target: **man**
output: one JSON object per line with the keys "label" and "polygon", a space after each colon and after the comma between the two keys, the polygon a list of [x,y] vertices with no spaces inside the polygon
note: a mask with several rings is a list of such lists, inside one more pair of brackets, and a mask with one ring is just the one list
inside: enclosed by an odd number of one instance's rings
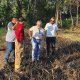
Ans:
{"label": "man", "polygon": [[52,55],[55,49],[56,38],[58,29],[57,24],[55,22],[55,18],[53,16],[50,20],[50,22],[46,24],[45,28],[46,38],[46,47],[47,51],[46,49],[47,53],[46,56],[49,57],[50,55],[50,49],[51,51]]}
{"label": "man", "polygon": [[44,33],[44,31],[42,27],[41,29],[42,23],[40,20],[38,20],[35,26],[31,27],[29,30],[29,34],[32,44],[32,63],[36,62],[34,61],[39,61],[41,49],[42,43],[42,37]]}
{"label": "man", "polygon": [[7,48],[7,50],[5,58],[7,63],[9,63],[9,57],[12,52],[12,59],[13,63],[14,61],[15,56],[14,58],[15,52],[15,32],[14,28],[15,28],[14,24],[16,23],[16,18],[13,18],[11,22],[9,22],[7,26],[8,30],[6,36]]}
{"label": "man", "polygon": [[23,45],[24,31],[24,25],[23,18],[19,18],[19,22],[18,20],[17,23],[15,30],[16,39],[15,44],[15,72],[18,72],[20,67],[21,59],[23,51]]}

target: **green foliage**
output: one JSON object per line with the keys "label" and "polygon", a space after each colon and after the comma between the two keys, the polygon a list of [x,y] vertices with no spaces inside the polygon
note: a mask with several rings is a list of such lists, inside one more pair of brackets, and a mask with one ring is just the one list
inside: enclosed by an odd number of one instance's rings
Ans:
{"label": "green foliage", "polygon": [[[74,1],[70,0],[0,0],[0,19],[5,19],[1,22],[3,22],[3,26],[7,26],[7,23],[12,19],[10,18],[16,17],[18,18],[22,16],[23,17],[25,18],[25,26],[29,27],[33,25],[35,25],[37,19],[38,21],[39,19],[42,20],[43,24],[43,26],[47,23],[52,16],[53,16],[57,17],[57,15],[59,19],[58,19],[59,21],[57,22],[60,22],[60,20],[63,22],[63,27],[64,27],[66,28],[71,26],[71,24],[70,15],[68,20],[61,20],[60,18],[61,16],[60,17],[60,12],[64,12],[64,13],[68,11],[68,15],[70,10],[69,6],[71,6],[69,5],[73,6],[71,12],[72,10],[72,14],[73,14],[73,10],[76,10],[76,3],[74,6]],[[74,19],[74,24],[77,24],[75,23],[76,21],[76,14],[75,15],[73,19]],[[58,16],[57,14],[58,11]],[[66,11],[65,9],[66,7]]]}
{"label": "green foliage", "polygon": [[71,19],[66,19],[62,21],[62,24],[63,28],[70,28],[71,26]]}

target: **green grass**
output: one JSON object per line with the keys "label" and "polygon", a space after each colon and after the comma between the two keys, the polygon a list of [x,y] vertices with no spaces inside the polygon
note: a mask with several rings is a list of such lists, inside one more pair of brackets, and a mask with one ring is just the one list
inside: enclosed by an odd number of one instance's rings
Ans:
{"label": "green grass", "polygon": [[5,36],[6,34],[6,29],[4,28],[0,28],[0,48],[5,48],[6,46]]}
{"label": "green grass", "polygon": [[6,28],[0,28],[0,37],[6,34]]}

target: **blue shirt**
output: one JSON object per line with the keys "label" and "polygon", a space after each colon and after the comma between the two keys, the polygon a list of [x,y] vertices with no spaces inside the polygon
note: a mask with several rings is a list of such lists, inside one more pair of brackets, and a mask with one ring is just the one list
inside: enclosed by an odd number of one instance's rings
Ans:
{"label": "blue shirt", "polygon": [[58,30],[57,24],[55,24],[47,23],[45,27],[45,29],[47,32],[46,33],[46,37],[56,37],[56,33]]}

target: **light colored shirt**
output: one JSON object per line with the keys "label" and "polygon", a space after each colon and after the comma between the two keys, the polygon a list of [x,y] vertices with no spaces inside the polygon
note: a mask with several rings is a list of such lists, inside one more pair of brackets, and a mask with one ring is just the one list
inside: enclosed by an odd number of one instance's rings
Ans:
{"label": "light colored shirt", "polygon": [[12,30],[13,25],[12,22],[9,22],[7,26],[8,31],[7,32],[6,37],[6,41],[9,42],[15,42],[15,32],[16,31]]}
{"label": "light colored shirt", "polygon": [[32,31],[32,37],[36,38],[37,39],[42,39],[42,37],[44,34],[44,29],[42,28],[38,29],[37,26],[34,26],[30,28],[30,31]]}
{"label": "light colored shirt", "polygon": [[45,27],[46,33],[46,37],[56,37],[56,33],[58,30],[57,24],[55,24],[47,23]]}

